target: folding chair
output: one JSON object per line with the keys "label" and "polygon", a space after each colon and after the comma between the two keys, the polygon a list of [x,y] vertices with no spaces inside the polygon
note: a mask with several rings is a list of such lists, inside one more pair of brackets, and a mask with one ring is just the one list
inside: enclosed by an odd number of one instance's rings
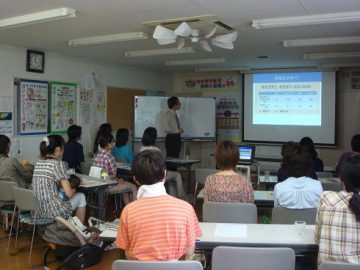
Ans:
{"label": "folding chair", "polygon": [[255,204],[251,203],[243,203],[221,202],[212,202],[204,202],[203,207],[203,221],[206,222],[232,223],[242,223],[257,224],[257,208]]}
{"label": "folding chair", "polygon": [[[13,227],[15,214],[17,213],[17,219],[15,247],[18,251],[17,247],[19,228],[19,222],[23,223],[33,225],[32,237],[31,239],[29,259],[28,263],[31,267],[31,261],[33,245],[34,237],[35,235],[36,225],[47,225],[53,222],[53,219],[39,219],[37,216],[37,204],[35,196],[32,190],[25,189],[16,187],[13,187],[13,193],[15,202],[15,206],[12,217],[10,231]],[[9,234],[8,245],[7,249],[9,254],[10,243],[11,241],[11,234]]]}
{"label": "folding chair", "polygon": [[8,218],[9,214],[13,213],[14,209],[14,203],[13,187],[17,187],[18,186],[16,182],[6,181],[0,181],[0,202],[5,204],[2,205],[0,210],[3,215],[3,227],[6,231],[9,229],[9,225]]}
{"label": "folding chair", "polygon": [[168,269],[175,270],[203,270],[203,268],[200,262],[196,261],[174,261],[152,262],[138,261],[130,260],[117,260],[113,262],[112,266],[112,270],[154,270],[152,269],[161,270],[170,270]]}

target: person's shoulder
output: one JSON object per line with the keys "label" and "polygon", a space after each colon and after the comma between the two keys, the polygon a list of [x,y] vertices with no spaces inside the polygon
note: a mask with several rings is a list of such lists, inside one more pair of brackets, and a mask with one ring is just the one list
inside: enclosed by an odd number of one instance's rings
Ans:
{"label": "person's shoulder", "polygon": [[337,206],[341,204],[343,205],[347,205],[350,197],[351,197],[348,192],[342,191],[338,192],[332,191],[325,191],[322,193],[321,200],[321,205],[327,207],[325,206],[330,206],[332,207]]}

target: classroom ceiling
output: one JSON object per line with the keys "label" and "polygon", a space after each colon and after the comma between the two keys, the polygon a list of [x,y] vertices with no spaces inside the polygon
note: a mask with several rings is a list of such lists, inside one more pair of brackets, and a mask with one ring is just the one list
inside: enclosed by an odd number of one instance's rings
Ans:
{"label": "classroom ceiling", "polygon": [[[341,12],[360,11],[360,0],[354,0],[230,0],[45,0],[0,0],[0,19],[63,7],[71,8],[76,10],[76,17],[43,23],[7,28],[0,28],[0,44],[25,48],[101,61],[169,72],[193,71],[200,68],[236,69],[245,67],[251,69],[315,67],[322,64],[347,63],[360,63],[360,57],[351,57],[324,59],[304,59],[303,55],[309,53],[360,52],[360,44],[323,46],[311,46],[291,48],[285,48],[282,44],[282,40],[333,37],[360,36],[360,22],[335,23],[265,29],[254,29],[251,25],[252,19],[264,19],[278,17],[298,16]],[[213,14],[222,22],[236,30],[238,34],[233,50],[227,50],[212,46],[213,52],[206,52],[196,43],[188,43],[184,46],[194,48],[195,53],[137,57],[131,58],[125,57],[124,53],[128,51],[168,48],[175,48],[176,44],[160,46],[151,36],[155,28],[144,24],[145,22],[205,15]],[[74,47],[68,45],[68,41],[72,39],[94,36],[107,35],[139,31],[149,33],[149,38],[145,40],[126,41],[103,44]],[[214,64],[201,64],[177,66],[166,66],[165,61],[175,60],[204,59],[209,58],[224,58],[226,62]],[[204,32],[210,31],[213,26],[209,26]]]}

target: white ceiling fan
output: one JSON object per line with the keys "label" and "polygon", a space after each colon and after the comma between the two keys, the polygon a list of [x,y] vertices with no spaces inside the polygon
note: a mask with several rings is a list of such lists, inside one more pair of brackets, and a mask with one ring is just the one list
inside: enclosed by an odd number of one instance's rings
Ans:
{"label": "white ceiling fan", "polygon": [[186,39],[188,39],[193,43],[199,43],[202,48],[206,51],[211,52],[212,50],[209,44],[208,39],[212,45],[226,49],[234,49],[233,43],[237,37],[237,31],[232,32],[228,34],[219,35],[214,37],[218,28],[217,24],[210,32],[205,35],[201,34],[199,29],[192,29],[187,22],[183,22],[174,30],[169,29],[159,25],[157,25],[153,34],[153,38],[156,39],[159,45],[165,45],[175,43],[177,40],[177,48],[180,49],[185,45]]}

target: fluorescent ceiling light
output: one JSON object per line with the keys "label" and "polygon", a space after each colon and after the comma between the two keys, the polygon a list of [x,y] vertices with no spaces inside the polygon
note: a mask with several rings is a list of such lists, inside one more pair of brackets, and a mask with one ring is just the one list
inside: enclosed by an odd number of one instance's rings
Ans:
{"label": "fluorescent ceiling light", "polygon": [[152,56],[160,55],[175,54],[180,54],[193,53],[195,52],[193,48],[191,47],[184,47],[179,49],[175,48],[159,49],[150,50],[130,51],[124,53],[124,56],[127,57],[133,57]]}
{"label": "fluorescent ceiling light", "polygon": [[208,59],[196,59],[184,60],[180,60],[166,61],[165,64],[166,66],[183,65],[203,64],[220,63],[221,63],[225,62],[225,58],[210,58]]}
{"label": "fluorescent ceiling light", "polygon": [[347,58],[360,57],[360,51],[356,51],[358,52],[342,52],[324,53],[314,53],[304,54],[303,58],[306,59],[319,59],[338,58]]}
{"label": "fluorescent ceiling light", "polygon": [[26,25],[44,22],[62,19],[67,18],[76,17],[76,10],[72,9],[66,7],[62,7],[64,8],[61,8],[50,10],[33,13],[28,14],[9,18],[4,19],[0,20],[0,28],[1,28]]}
{"label": "fluorescent ceiling light", "polygon": [[98,44],[107,43],[126,41],[137,40],[147,39],[148,37],[147,33],[141,32],[128,32],[130,33],[125,33],[110,35],[97,36],[81,38],[69,40],[68,43],[69,46],[82,46]]}
{"label": "fluorescent ceiling light", "polygon": [[239,67],[235,67],[231,66],[233,67],[220,67],[202,68],[197,68],[196,67],[195,72],[209,72],[226,71],[250,71],[250,68],[245,66]]}
{"label": "fluorescent ceiling light", "polygon": [[311,15],[288,17],[283,17],[266,19],[252,20],[252,27],[256,29],[268,28],[285,27],[311,25],[330,23],[338,23],[349,22],[360,21],[360,11],[356,11],[352,12],[333,13],[323,14]]}
{"label": "fluorescent ceiling light", "polygon": [[284,40],[283,42],[283,46],[286,47],[292,47],[311,46],[332,45],[354,44],[360,43],[360,36],[346,36],[342,37],[336,37],[322,38],[304,39]]}
{"label": "fluorescent ceiling light", "polygon": [[319,66],[322,68],[329,68],[346,67],[360,67],[360,62],[358,63],[328,63],[320,64]]}

